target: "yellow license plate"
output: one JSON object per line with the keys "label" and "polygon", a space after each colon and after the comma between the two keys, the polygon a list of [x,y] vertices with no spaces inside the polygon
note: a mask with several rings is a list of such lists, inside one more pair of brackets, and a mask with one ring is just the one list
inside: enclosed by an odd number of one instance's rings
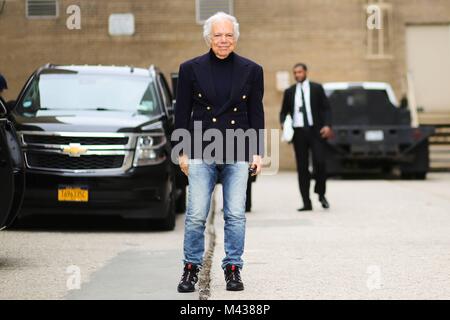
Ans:
{"label": "yellow license plate", "polygon": [[87,189],[77,188],[60,188],[62,189],[58,189],[58,201],[83,202],[88,202],[88,191]]}

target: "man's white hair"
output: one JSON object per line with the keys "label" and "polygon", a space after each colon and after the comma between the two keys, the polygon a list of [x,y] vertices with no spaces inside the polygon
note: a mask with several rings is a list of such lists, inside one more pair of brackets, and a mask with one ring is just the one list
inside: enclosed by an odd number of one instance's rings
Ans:
{"label": "man's white hair", "polygon": [[217,12],[217,13],[210,17],[206,20],[203,26],[203,36],[205,40],[209,47],[211,44],[211,39],[212,27],[215,22],[223,21],[224,20],[228,20],[233,23],[234,32],[233,30],[233,32],[235,41],[237,41],[239,37],[240,33],[239,32],[239,24],[236,18],[235,17],[224,12]]}

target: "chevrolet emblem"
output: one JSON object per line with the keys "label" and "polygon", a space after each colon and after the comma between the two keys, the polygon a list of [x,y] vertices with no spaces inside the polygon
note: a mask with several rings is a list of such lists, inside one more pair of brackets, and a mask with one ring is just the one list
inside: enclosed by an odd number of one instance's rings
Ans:
{"label": "chevrolet emblem", "polygon": [[78,143],[70,143],[69,146],[64,147],[63,149],[63,153],[70,156],[71,157],[79,157],[83,154],[85,154],[88,150],[88,149],[83,147]]}

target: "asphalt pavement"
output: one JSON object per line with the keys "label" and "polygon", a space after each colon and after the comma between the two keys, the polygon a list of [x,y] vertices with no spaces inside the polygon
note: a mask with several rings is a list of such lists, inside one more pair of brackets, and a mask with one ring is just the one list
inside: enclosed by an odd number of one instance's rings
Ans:
{"label": "asphalt pavement", "polygon": [[261,176],[253,187],[254,197],[252,212],[247,214],[247,231],[244,269],[242,275],[246,289],[242,292],[227,292],[220,264],[223,255],[223,228],[221,187],[217,186],[215,196],[215,214],[207,236],[206,247],[211,249],[211,268],[198,291],[192,294],[178,294],[176,288],[182,269],[183,215],[178,216],[176,230],[169,232],[145,229],[138,224],[124,226],[121,221],[101,220],[93,223],[80,220],[60,225],[21,228],[0,232],[0,299],[228,299],[232,300],[247,299],[450,299],[450,173],[432,173],[427,181],[404,181],[395,179],[355,180],[329,180],[327,194],[332,209],[323,210],[313,196],[314,212],[300,213],[295,210],[301,206],[295,173],[287,172],[272,176]]}

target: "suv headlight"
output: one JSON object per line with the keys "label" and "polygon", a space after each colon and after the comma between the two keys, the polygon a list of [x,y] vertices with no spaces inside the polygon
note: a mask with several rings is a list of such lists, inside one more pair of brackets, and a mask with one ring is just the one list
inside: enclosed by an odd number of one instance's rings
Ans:
{"label": "suv headlight", "polygon": [[166,143],[166,138],[164,134],[154,133],[156,134],[150,134],[138,136],[133,166],[141,166],[152,165],[160,163],[166,159],[164,147]]}

